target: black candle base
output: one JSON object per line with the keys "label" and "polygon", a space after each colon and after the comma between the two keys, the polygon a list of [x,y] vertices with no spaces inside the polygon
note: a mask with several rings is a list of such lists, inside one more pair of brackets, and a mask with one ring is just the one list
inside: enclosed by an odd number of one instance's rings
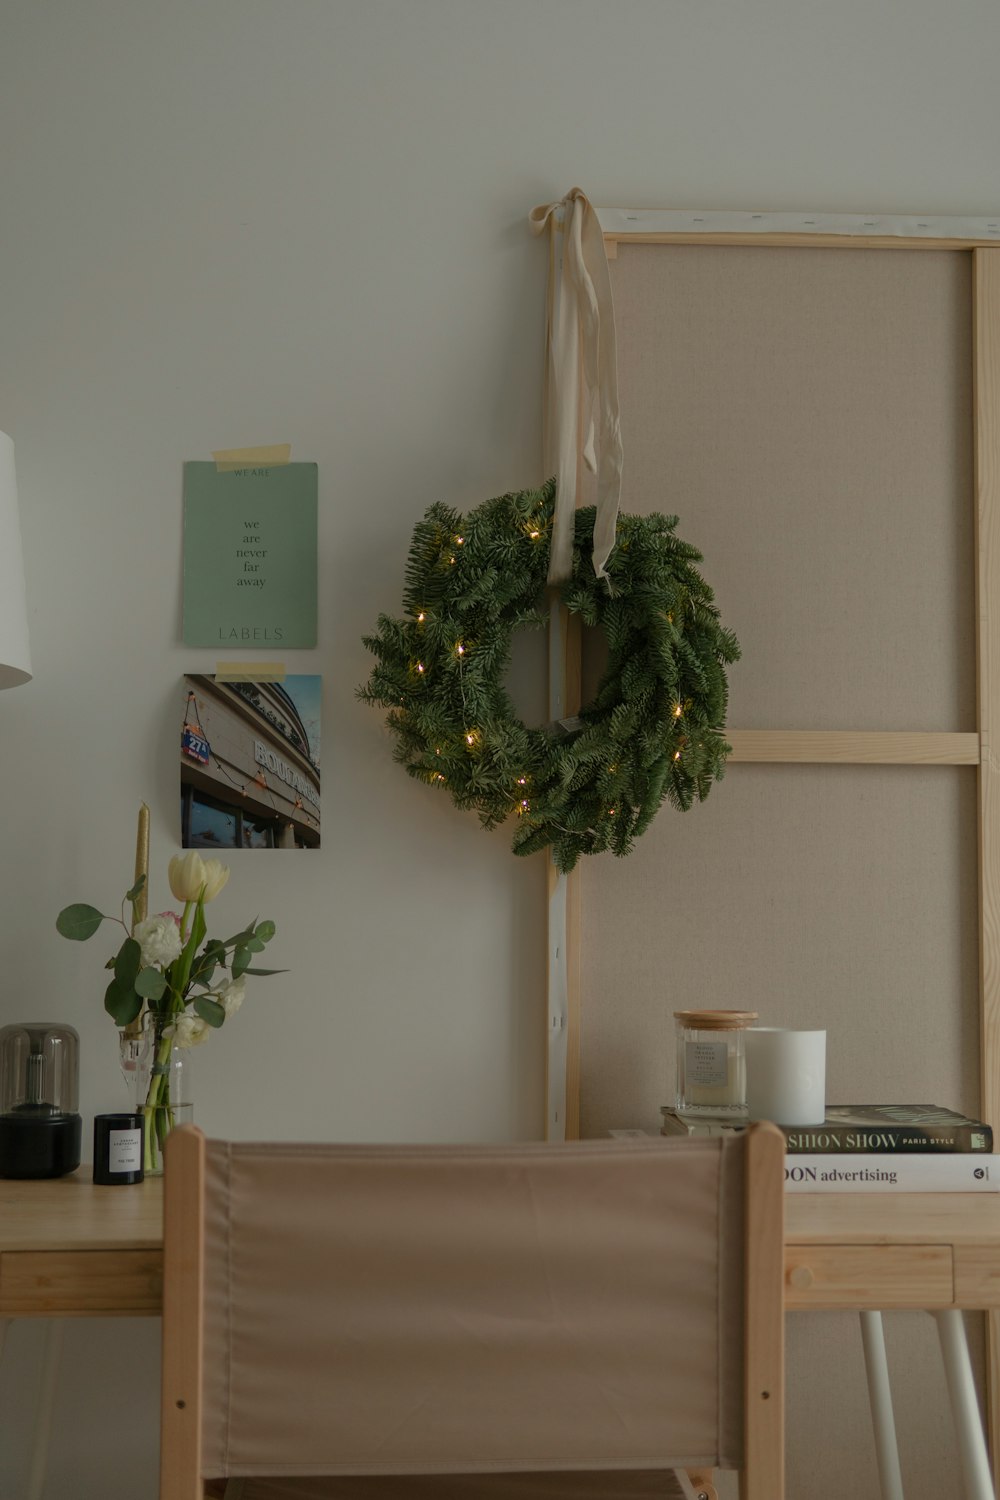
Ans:
{"label": "black candle base", "polygon": [[82,1119],[78,1114],[39,1112],[43,1107],[27,1106],[0,1117],[0,1178],[40,1179],[61,1177],[74,1171],[80,1165],[81,1153]]}

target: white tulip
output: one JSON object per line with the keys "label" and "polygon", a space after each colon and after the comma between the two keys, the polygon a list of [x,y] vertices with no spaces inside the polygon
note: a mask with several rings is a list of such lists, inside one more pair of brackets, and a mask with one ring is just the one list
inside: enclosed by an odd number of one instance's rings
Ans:
{"label": "white tulip", "polygon": [[205,861],[197,851],[190,851],[182,856],[175,856],[169,861],[168,876],[170,887],[175,899],[185,902],[202,899],[207,902],[213,899],[229,880],[230,868],[214,857]]}

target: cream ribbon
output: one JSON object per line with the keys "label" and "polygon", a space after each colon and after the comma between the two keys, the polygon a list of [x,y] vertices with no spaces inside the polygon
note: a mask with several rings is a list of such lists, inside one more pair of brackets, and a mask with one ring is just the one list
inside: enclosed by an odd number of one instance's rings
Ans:
{"label": "cream ribbon", "polygon": [[[534,208],[528,218],[532,232],[539,235],[549,228],[549,258],[544,395],[543,451],[546,475],[556,473],[557,488],[548,580],[553,585],[571,577],[574,516],[580,483],[580,459],[597,478],[593,560],[596,576],[606,578],[605,565],[613,547],[620,499],[623,454],[620,428],[615,325],[610,277],[601,228],[596,212],[581,189],[573,187],[562,201]],[[562,274],[557,277],[556,234],[563,235]]]}

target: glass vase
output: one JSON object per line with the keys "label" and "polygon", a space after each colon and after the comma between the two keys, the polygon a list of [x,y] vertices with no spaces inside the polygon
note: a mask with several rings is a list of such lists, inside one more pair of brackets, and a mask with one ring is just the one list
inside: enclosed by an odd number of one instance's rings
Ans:
{"label": "glass vase", "polygon": [[133,1108],[144,1115],[144,1171],[146,1175],[157,1175],[163,1172],[163,1146],[170,1131],[178,1125],[193,1122],[190,1049],[178,1047],[163,1033],[171,1018],[146,1011],[141,1019],[138,1031],[132,1034],[127,1028],[120,1033],[120,1054],[121,1066]]}

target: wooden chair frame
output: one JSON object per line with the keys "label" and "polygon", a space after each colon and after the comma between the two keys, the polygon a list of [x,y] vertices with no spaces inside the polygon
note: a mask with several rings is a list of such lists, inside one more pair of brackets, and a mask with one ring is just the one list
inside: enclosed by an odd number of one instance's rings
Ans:
{"label": "wooden chair frame", "polygon": [[[203,1500],[205,1492],[201,1471],[204,1329],[203,1322],[206,1137],[194,1126],[176,1129],[168,1141],[165,1186],[162,1392],[161,1427],[160,1500]],[[774,1125],[760,1125],[748,1131],[745,1188],[745,1256],[744,1260],[745,1360],[744,1377],[745,1453],[740,1478],[740,1500],[782,1500],[784,1489],[784,1399],[783,1274],[784,1234],[783,1137]]]}

